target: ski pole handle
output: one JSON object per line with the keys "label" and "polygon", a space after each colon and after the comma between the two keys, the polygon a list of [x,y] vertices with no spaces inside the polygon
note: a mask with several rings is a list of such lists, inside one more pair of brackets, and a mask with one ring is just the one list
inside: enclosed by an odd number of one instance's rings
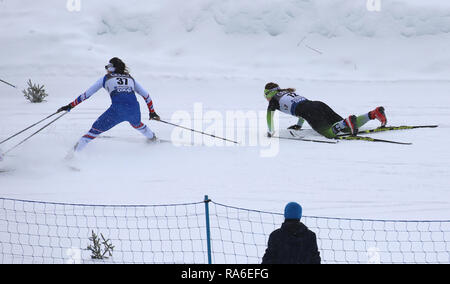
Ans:
{"label": "ski pole handle", "polygon": [[2,144],[17,136],[22,133],[29,129],[46,120],[52,117],[58,113],[59,112],[56,112],[39,121],[28,127],[13,135],[0,142],[0,144]]}
{"label": "ski pole handle", "polygon": [[209,136],[214,138],[222,140],[236,144],[240,144],[238,142],[234,141],[224,138],[220,137],[210,134],[200,131],[199,131],[189,128],[179,125],[162,120],[155,120],[169,125],[171,125],[180,128],[190,131],[202,134],[203,135]]}

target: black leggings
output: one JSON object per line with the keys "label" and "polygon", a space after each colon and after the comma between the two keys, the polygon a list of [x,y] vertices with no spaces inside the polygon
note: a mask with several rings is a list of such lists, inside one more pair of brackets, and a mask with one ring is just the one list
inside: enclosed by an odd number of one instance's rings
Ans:
{"label": "black leggings", "polygon": [[333,125],[340,121],[344,119],[334,111],[326,104],[320,101],[306,101],[301,103],[297,106],[295,111],[295,115],[304,118],[313,129],[321,134],[328,136],[323,132],[328,132]]}

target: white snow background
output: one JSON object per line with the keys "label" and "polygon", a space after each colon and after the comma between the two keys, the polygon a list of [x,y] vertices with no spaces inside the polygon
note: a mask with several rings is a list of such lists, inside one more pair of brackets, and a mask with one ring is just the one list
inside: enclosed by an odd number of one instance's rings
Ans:
{"label": "white snow background", "polygon": [[[450,5],[448,1],[381,0],[381,11],[368,11],[366,0],[249,0],[81,1],[80,11],[68,9],[66,0],[0,0],[0,78],[17,85],[16,90],[0,82],[0,141],[50,114],[73,100],[104,74],[104,66],[111,57],[118,56],[127,63],[133,76],[150,92],[158,115],[169,121],[180,112],[192,114],[192,124],[206,130],[213,123],[205,118],[194,119],[194,104],[201,103],[204,112],[215,111],[224,117],[228,111],[266,111],[267,105],[262,93],[265,83],[274,81],[285,87],[297,87],[298,93],[310,99],[324,101],[342,116],[364,113],[380,105],[386,108],[389,125],[440,124],[438,129],[421,129],[373,134],[372,137],[414,143],[410,146],[345,140],[335,145],[279,140],[279,154],[273,157],[261,157],[261,148],[250,146],[233,147],[198,145],[190,147],[177,147],[168,143],[149,145],[142,136],[125,122],[105,134],[116,138],[95,140],[72,162],[80,171],[70,170],[64,158],[69,150],[111,103],[104,89],[0,161],[0,169],[13,170],[0,174],[0,197],[57,202],[97,204],[166,204],[201,201],[206,193],[215,201],[229,205],[281,213],[287,201],[296,201],[302,204],[305,215],[312,216],[425,220],[450,218],[450,153],[449,149],[450,103]],[[32,105],[20,94],[28,79],[44,85],[49,95],[46,102]],[[144,122],[152,128],[161,139],[172,139],[174,128],[161,123],[148,121],[148,112],[143,100],[139,97]],[[280,115],[280,135],[288,135],[286,128],[296,122],[295,118]],[[4,151],[27,136],[23,135],[0,146]],[[322,139],[305,124],[306,138]],[[363,129],[378,127],[378,122],[369,122]],[[247,135],[258,130],[245,125]],[[261,143],[265,142],[264,132],[258,132]]]}

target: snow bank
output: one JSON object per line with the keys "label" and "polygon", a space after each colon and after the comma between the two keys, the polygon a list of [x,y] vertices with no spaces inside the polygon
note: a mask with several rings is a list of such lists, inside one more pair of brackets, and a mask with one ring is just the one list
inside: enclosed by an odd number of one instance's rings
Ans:
{"label": "snow bank", "polygon": [[162,8],[172,12],[175,4],[179,22],[187,32],[193,32],[207,28],[215,27],[218,32],[229,34],[264,34],[272,36],[277,36],[283,34],[297,35],[302,34],[317,34],[327,37],[352,35],[372,37],[381,36],[407,36],[435,35],[450,32],[450,4],[443,7],[422,5],[417,1],[381,1],[380,12],[368,11],[367,1],[343,0],[334,1],[326,0],[294,0],[286,1],[282,0],[236,1],[231,0],[221,1],[210,0],[184,1],[166,1]]}
{"label": "snow bank", "polygon": [[294,35],[309,34],[317,34],[327,37],[331,37],[352,35],[369,37],[388,36],[403,36],[407,37],[448,33],[450,29],[450,5],[443,0],[433,2],[425,1],[396,1],[380,0],[379,11],[371,11],[369,3],[376,3],[376,0],[256,0],[200,0],[186,1],[180,0],[144,2],[135,0],[124,6],[122,1],[108,1],[108,5],[93,3],[83,3],[83,11],[95,16],[99,25],[98,33],[140,32],[145,35],[150,35],[154,33],[181,32],[204,32],[210,30],[220,34],[259,34],[273,36],[278,36],[284,34]]}
{"label": "snow bank", "polygon": [[369,11],[366,0],[240,0],[145,1],[141,0],[124,1],[81,1],[80,11],[72,11],[66,7],[70,1],[47,0],[36,2],[21,0],[2,0],[0,4],[0,26],[9,28],[2,31],[2,64],[0,72],[22,78],[31,72],[49,76],[83,74],[91,76],[98,73],[98,66],[102,66],[107,59],[113,56],[121,56],[139,72],[157,70],[167,76],[236,76],[254,78],[265,78],[268,74],[294,78],[311,79],[361,79],[368,80],[435,79],[446,80],[450,75],[447,68],[450,58],[446,51],[450,28],[450,5],[445,1],[381,1],[380,11]]}

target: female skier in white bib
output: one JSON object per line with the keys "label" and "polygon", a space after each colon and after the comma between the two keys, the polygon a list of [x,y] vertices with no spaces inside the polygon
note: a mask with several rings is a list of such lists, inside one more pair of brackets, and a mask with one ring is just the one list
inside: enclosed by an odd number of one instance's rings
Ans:
{"label": "female skier in white bib", "polygon": [[275,83],[271,82],[266,84],[264,92],[264,96],[268,100],[269,104],[267,111],[268,137],[272,137],[274,133],[273,118],[274,112],[278,110],[284,113],[294,116],[298,118],[298,123],[287,129],[300,130],[305,120],[306,120],[315,131],[328,138],[335,138],[339,132],[349,133],[354,136],[358,133],[358,129],[369,121],[376,119],[381,122],[381,127],[385,126],[387,122],[384,107],[380,106],[369,112],[359,116],[351,115],[345,119],[332,110],[328,105],[320,101],[312,101],[295,93],[295,89],[291,88],[286,89],[282,89]]}

